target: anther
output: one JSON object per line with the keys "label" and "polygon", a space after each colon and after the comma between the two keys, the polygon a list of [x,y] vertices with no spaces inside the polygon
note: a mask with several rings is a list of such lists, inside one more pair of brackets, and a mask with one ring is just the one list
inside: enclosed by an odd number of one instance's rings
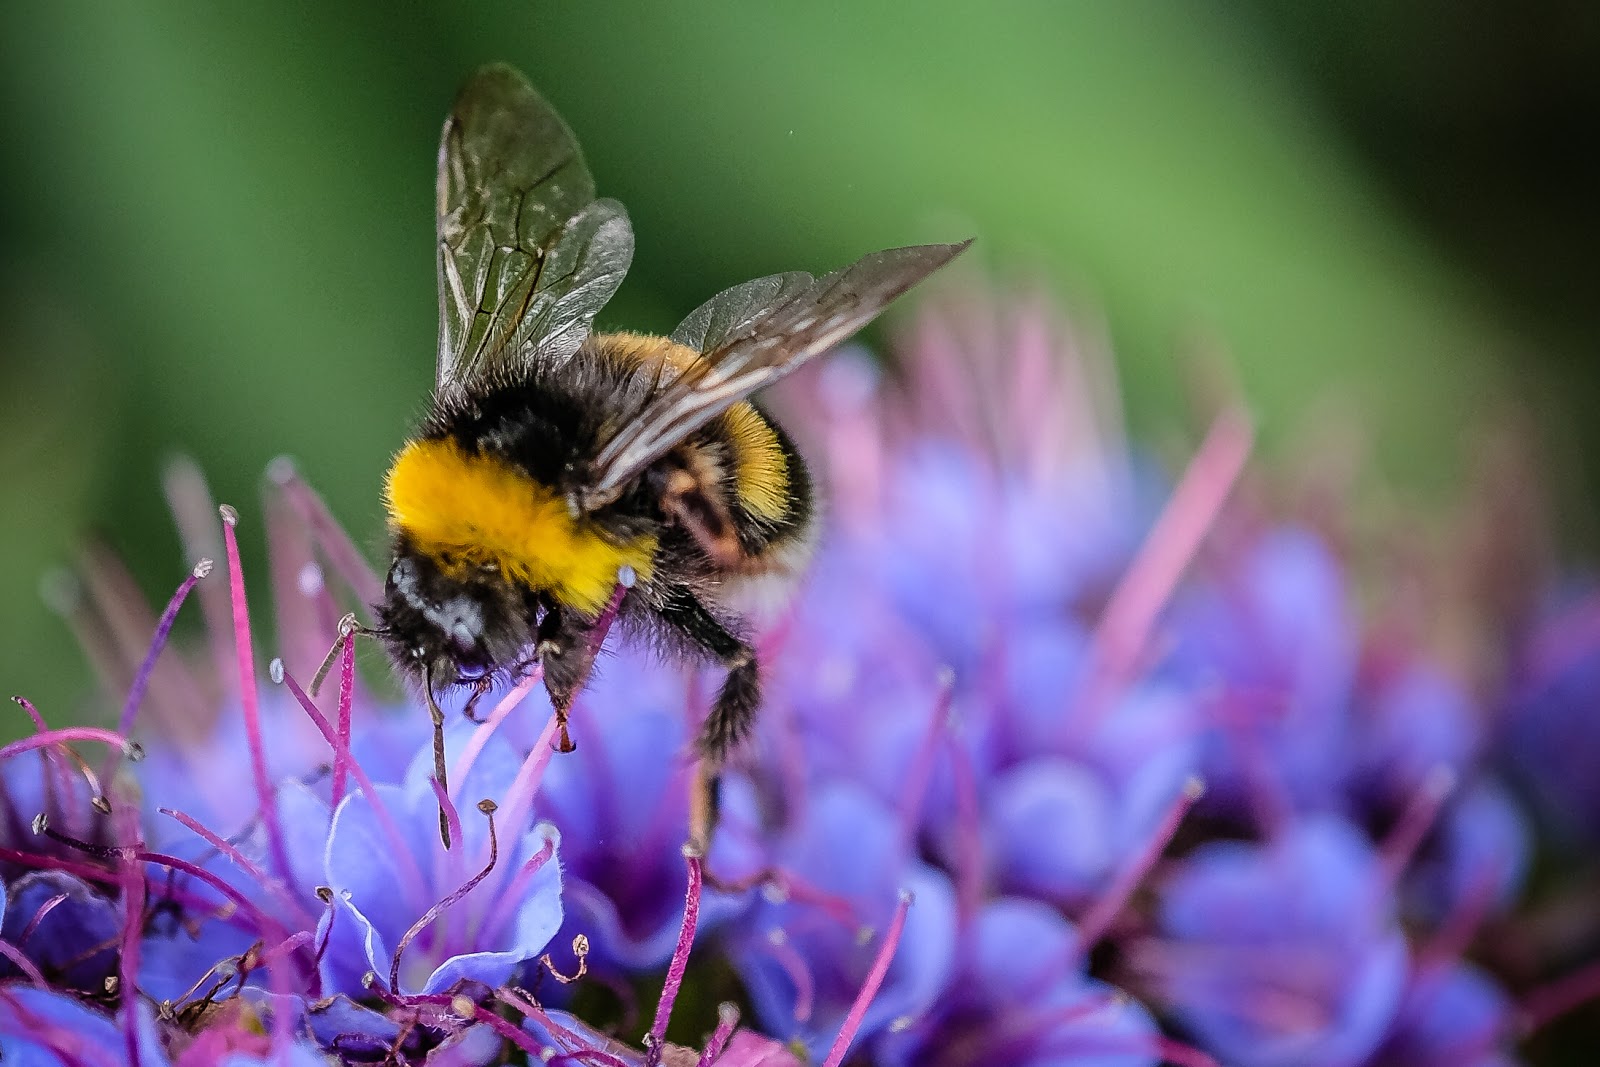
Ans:
{"label": "anther", "polygon": [[270,661],[268,671],[270,680],[274,684],[283,684],[285,673],[285,667],[282,659],[275,657]]}
{"label": "anther", "polygon": [[587,974],[587,957],[590,951],[590,945],[587,936],[581,933],[572,938],[572,951],[578,962],[578,969],[571,975],[564,974],[555,966],[549,953],[543,954],[538,962],[561,984],[570,984],[579,980]]}
{"label": "anther", "polygon": [[230,526],[237,526],[239,519],[238,511],[232,506],[227,504],[223,504],[219,506],[219,513],[223,521]]}
{"label": "anther", "polygon": [[214,564],[212,560],[208,558],[202,558],[197,562],[192,570],[193,576],[200,579],[207,578],[214,568]]}
{"label": "anther", "polygon": [[49,828],[49,820],[46,813],[40,811],[33,819],[31,825],[32,833],[36,835],[41,835],[46,833]]}
{"label": "anther", "polygon": [[143,760],[145,756],[145,751],[142,745],[136,741],[128,740],[123,747],[123,757],[132,762],[139,762]]}
{"label": "anther", "polygon": [[458,995],[451,1000],[451,1011],[461,1019],[474,1019],[476,1015],[476,1005],[472,999],[464,995]]}

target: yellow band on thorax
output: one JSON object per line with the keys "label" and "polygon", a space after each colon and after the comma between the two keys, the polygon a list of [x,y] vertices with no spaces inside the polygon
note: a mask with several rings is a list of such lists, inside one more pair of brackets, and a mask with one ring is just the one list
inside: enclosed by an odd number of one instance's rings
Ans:
{"label": "yellow band on thorax", "polygon": [[452,440],[419,440],[409,442],[396,458],[386,479],[385,500],[391,524],[450,572],[495,565],[508,580],[549,593],[561,603],[592,618],[602,610],[613,591],[620,567],[631,566],[642,581],[650,577],[656,545],[654,537],[641,537],[620,545],[608,539],[588,519],[572,516],[567,503],[554,490],[494,456],[468,454]]}

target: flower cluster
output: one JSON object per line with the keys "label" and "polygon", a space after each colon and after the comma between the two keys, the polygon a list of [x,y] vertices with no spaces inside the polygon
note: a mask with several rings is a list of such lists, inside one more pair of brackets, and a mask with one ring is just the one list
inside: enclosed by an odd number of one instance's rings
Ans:
{"label": "flower cluster", "polygon": [[[1514,626],[1480,611],[1498,668],[1466,671],[1437,638],[1474,605],[1394,580],[1390,594],[1358,599],[1358,553],[1328,525],[1267,506],[1269,479],[1248,470],[1249,422],[1224,406],[1175,481],[1124,442],[1107,355],[1061,328],[1042,305],[971,302],[932,309],[909,341],[898,380],[851,350],[801,374],[781,398],[832,496],[828,533],[804,588],[757,636],[768,696],[757,738],[722,783],[720,827],[709,855],[686,850],[693,737],[715,679],[628,647],[609,649],[570,717],[576,752],[553,754],[554,720],[536,674],[450,719],[448,788],[435,777],[428,718],[358,663],[344,612],[378,599],[378,578],[311,489],[282,461],[268,472],[264,512],[276,616],[274,655],[258,658],[232,507],[216,508],[194,467],[173,467],[166,487],[195,568],[156,618],[109,554],[93,550],[56,598],[123,710],[115,726],[53,728],[24,700],[33,732],[0,750],[0,1048],[9,1063],[194,1067],[258,1062],[601,1065],[1154,1067],[1158,1063],[1252,1067],[1483,1067],[1513,1063],[1524,1036],[1600,992],[1600,972],[1554,943],[1524,884],[1541,847],[1560,891],[1584,892],[1569,857],[1600,832],[1588,752],[1600,750],[1600,628],[1591,595],[1568,596]],[[173,624],[192,594],[210,635],[198,650],[167,646]],[[1566,904],[1559,929],[1600,934],[1600,912]],[[333,647],[331,685],[309,684]]]}

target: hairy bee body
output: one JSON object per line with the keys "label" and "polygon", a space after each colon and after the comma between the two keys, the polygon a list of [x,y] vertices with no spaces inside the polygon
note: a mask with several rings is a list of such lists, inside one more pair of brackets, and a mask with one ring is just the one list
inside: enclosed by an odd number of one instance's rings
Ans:
{"label": "hairy bee body", "polygon": [[[674,652],[735,663],[748,654],[739,608],[792,582],[809,557],[815,530],[814,491],[808,469],[786,433],[750,401],[740,402],[695,431],[640,475],[633,487],[606,506],[587,514],[572,504],[590,478],[589,465],[608,431],[701,357],[693,350],[662,337],[619,333],[592,335],[568,361],[518,368],[437,399],[418,431],[397,456],[386,479],[385,496],[393,553],[389,596],[378,612],[396,660],[420,664],[443,684],[518,673],[532,664],[528,653],[542,651],[554,696],[563,696],[560,656],[571,655],[578,670],[584,657],[559,642],[595,622],[615,590],[619,569],[630,568],[635,583],[621,605],[619,621]],[[726,555],[707,550],[705,536],[727,545]],[[699,531],[681,521],[686,511],[700,516]]]}
{"label": "hairy bee body", "polygon": [[611,614],[670,649],[716,661],[728,670],[699,737],[699,790],[691,837],[704,844],[716,771],[748,731],[760,701],[759,671],[740,609],[786,585],[807,561],[817,525],[811,480],[789,437],[748,398],[859,330],[898,296],[949,261],[967,244],[913,246],[876,252],[821,278],[795,271],[755,279],[719,292],[688,316],[669,338],[592,331],[593,320],[618,288],[631,262],[634,236],[624,207],[597,194],[571,131],[516,70],[496,64],[480,70],[461,91],[442,131],[438,158],[436,220],[440,323],[434,394],[428,417],[394,460],[384,486],[393,554],[375,629],[402,670],[420,684],[434,720],[434,775],[443,785],[447,770],[437,688],[470,684],[481,695],[494,680],[542,669],[565,751],[567,709],[588,674]]}

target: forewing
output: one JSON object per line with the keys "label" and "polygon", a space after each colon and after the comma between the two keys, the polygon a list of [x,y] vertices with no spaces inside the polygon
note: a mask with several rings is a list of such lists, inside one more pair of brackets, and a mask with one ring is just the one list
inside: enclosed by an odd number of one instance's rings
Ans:
{"label": "forewing", "polygon": [[702,425],[742,399],[787,375],[810,359],[848,338],[878,315],[893,300],[963,251],[969,243],[919,246],[874,252],[844,269],[813,281],[800,274],[771,276],[726,291],[693,313],[673,336],[684,343],[702,340],[702,358],[664,385],[637,415],[618,430],[598,455],[585,501],[591,508],[611,500],[628,481]]}
{"label": "forewing", "polygon": [[632,237],[626,214],[614,201],[594,201],[594,184],[572,134],[551,106],[512,68],[496,64],[477,72],[459,94],[441,136],[437,184],[437,218],[440,321],[437,387],[461,386],[495,368],[546,355],[570,354],[584,338],[595,313],[614,292],[631,259]]}

